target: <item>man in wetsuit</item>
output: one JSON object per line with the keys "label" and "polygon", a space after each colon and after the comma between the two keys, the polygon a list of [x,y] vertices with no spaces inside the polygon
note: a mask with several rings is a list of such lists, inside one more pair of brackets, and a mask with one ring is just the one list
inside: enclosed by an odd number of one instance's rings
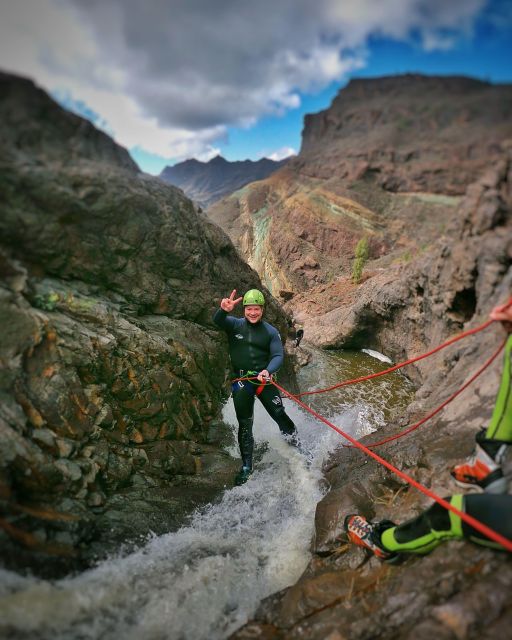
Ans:
{"label": "man in wetsuit", "polygon": [[242,460],[242,466],[235,479],[237,486],[246,482],[253,470],[253,452],[254,442],[252,430],[255,397],[259,399],[268,413],[278,425],[280,430],[292,444],[297,444],[298,440],[295,425],[286,413],[279,392],[270,382],[270,377],[282,366],[284,355],[280,335],[276,328],[262,319],[265,302],[263,294],[258,289],[252,289],[243,296],[244,319],[228,315],[243,298],[237,297],[234,289],[228,298],[223,298],[212,320],[228,334],[229,352],[235,378],[256,377],[258,380],[241,380],[232,384],[234,406],[239,426],[238,439]]}

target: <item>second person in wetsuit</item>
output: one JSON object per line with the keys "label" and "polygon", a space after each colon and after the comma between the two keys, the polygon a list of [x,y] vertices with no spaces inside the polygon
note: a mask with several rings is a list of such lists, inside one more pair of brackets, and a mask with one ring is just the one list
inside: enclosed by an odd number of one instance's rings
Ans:
{"label": "second person in wetsuit", "polygon": [[259,399],[268,413],[278,425],[281,432],[287,437],[291,444],[297,444],[298,440],[295,425],[286,413],[279,391],[269,381],[272,374],[276,373],[283,363],[284,355],[280,334],[275,327],[262,319],[265,301],[262,293],[256,289],[248,291],[243,297],[244,319],[228,315],[243,298],[237,297],[234,289],[229,298],[223,299],[213,318],[215,324],[225,331],[228,337],[230,357],[235,378],[257,377],[257,380],[240,380],[232,385],[234,406],[239,426],[238,439],[242,461],[242,467],[235,480],[235,484],[242,484],[247,480],[253,469],[253,452],[254,442],[252,430],[255,398]]}

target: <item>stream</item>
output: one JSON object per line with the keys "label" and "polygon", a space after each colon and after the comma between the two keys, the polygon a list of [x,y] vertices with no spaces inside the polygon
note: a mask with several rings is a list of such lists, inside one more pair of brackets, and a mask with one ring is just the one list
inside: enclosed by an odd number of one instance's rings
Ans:
{"label": "stream", "polygon": [[[323,497],[322,466],[342,442],[342,437],[286,399],[286,409],[296,424],[310,462],[281,438],[277,427],[257,402],[255,417],[256,464],[254,473],[245,485],[227,490],[219,501],[197,511],[186,526],[176,532],[150,538],[143,547],[129,555],[113,557],[80,574],[53,581],[23,576],[0,569],[0,636],[14,640],[30,638],[60,640],[98,639],[149,640],[218,640],[226,638],[252,616],[262,599],[296,582],[308,564],[316,504]],[[339,427],[358,437],[379,429],[392,414],[408,405],[412,397],[413,387],[399,371],[382,378],[308,398],[308,403]],[[301,390],[325,387],[342,380],[382,370],[388,366],[376,353],[315,351],[312,363],[302,369],[298,377]],[[232,403],[228,402],[224,411],[224,419],[236,430]],[[229,452],[238,457],[237,449],[233,444]]]}

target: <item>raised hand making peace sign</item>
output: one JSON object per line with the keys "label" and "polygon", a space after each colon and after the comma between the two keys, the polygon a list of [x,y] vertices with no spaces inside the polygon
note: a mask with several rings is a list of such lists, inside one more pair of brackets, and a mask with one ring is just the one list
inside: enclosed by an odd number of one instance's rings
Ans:
{"label": "raised hand making peace sign", "polygon": [[234,307],[242,300],[242,296],[235,299],[236,294],[236,290],[233,290],[229,298],[223,298],[220,304],[221,309],[229,313],[229,312],[233,311]]}

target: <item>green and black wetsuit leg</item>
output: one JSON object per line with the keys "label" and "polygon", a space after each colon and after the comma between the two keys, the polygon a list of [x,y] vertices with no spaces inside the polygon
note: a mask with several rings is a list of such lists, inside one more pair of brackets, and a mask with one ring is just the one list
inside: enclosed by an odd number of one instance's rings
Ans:
{"label": "green and black wetsuit leg", "polygon": [[255,398],[254,387],[251,387],[249,382],[242,382],[233,384],[233,399],[237,420],[239,425],[238,432],[238,440],[243,466],[252,469],[253,463],[253,455],[254,441],[252,429],[253,425],[254,404]]}
{"label": "green and black wetsuit leg", "polygon": [[[466,538],[480,545],[501,549],[500,545],[490,540],[467,524],[458,516],[437,503],[435,503],[419,516],[397,527],[388,521],[375,525],[374,534],[378,538],[374,541],[387,551],[397,553],[427,554],[445,540]],[[467,513],[508,539],[512,539],[512,495],[477,494],[463,495],[456,494],[445,499],[461,511]]]}
{"label": "green and black wetsuit leg", "polygon": [[487,441],[494,440],[504,443],[512,444],[512,338],[512,333],[508,338],[505,349],[503,372],[491,420],[485,433],[485,438]]}
{"label": "green and black wetsuit leg", "polygon": [[296,428],[291,418],[287,415],[279,392],[274,385],[267,383],[257,397],[259,398],[267,412],[278,425],[281,432],[288,437],[291,444],[298,445],[298,437]]}

